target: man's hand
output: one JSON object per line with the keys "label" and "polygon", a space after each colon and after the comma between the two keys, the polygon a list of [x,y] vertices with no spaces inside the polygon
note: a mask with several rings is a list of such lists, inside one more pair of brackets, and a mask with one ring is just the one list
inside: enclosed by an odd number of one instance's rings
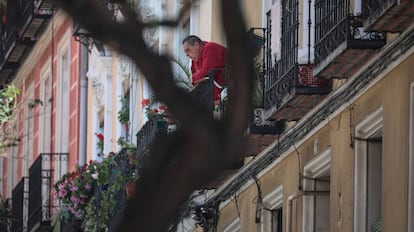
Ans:
{"label": "man's hand", "polygon": [[200,83],[205,81],[209,79],[209,77],[204,77],[204,78],[194,81],[193,80],[193,85],[196,86]]}

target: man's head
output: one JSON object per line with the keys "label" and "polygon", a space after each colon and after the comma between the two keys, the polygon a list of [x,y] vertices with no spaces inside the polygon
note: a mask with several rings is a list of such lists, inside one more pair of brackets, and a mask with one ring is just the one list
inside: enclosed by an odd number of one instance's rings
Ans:
{"label": "man's head", "polygon": [[199,55],[200,55],[202,45],[202,41],[198,36],[192,35],[188,35],[190,36],[185,37],[182,42],[184,51],[187,56],[191,59],[195,61],[198,60]]}

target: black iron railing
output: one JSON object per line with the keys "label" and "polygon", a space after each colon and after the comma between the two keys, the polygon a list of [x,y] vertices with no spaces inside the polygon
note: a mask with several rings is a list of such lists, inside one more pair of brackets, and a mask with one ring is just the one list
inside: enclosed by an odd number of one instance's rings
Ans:
{"label": "black iron railing", "polygon": [[60,179],[63,173],[67,171],[68,153],[43,153],[36,159],[29,169],[29,196],[28,219],[27,227],[30,232],[34,228],[44,226],[48,226],[50,222],[53,209],[57,209],[58,205],[53,199],[52,188],[53,181]]}
{"label": "black iron railing", "polygon": [[[106,158],[111,160],[108,170],[110,170],[109,176],[109,180],[107,186],[99,186],[96,188],[94,193],[93,204],[95,204],[96,214],[97,219],[102,218],[109,218],[109,220],[104,222],[106,224],[98,226],[106,226],[110,231],[114,231],[118,226],[124,210],[127,201],[126,196],[125,187],[128,181],[133,180],[137,178],[136,155],[136,148],[123,148],[120,152],[113,155],[113,156]],[[103,191],[111,191],[110,193],[113,199],[117,199],[115,205],[110,209],[105,209],[104,211],[100,211],[102,205],[104,200]],[[119,186],[116,188],[112,187],[114,186]],[[109,214],[107,215],[101,215],[103,214]],[[111,190],[108,188],[111,187]]]}
{"label": "black iron railing", "polygon": [[23,215],[24,213],[23,208],[24,210],[24,190],[25,180],[26,179],[22,178],[12,191],[12,210],[11,227],[11,231],[16,232],[20,232],[24,230],[24,219]]}
{"label": "black iron railing", "polygon": [[347,34],[348,30],[347,25],[350,3],[349,5],[349,0],[317,0],[315,3],[315,57],[314,61],[315,65],[319,64],[322,61],[336,49],[342,43],[347,39]]}
{"label": "black iron railing", "polygon": [[211,74],[210,74],[207,80],[199,83],[191,92],[191,95],[201,103],[208,107],[208,109],[212,111],[214,107],[213,98],[213,78],[210,78]]}
{"label": "black iron railing", "polygon": [[137,152],[138,160],[142,160],[144,157],[144,153],[149,147],[155,138],[159,135],[167,132],[167,123],[165,120],[163,115],[155,115],[148,120],[137,134]]}
{"label": "black iron railing", "polygon": [[390,6],[398,2],[398,0],[362,0],[362,15],[365,19],[366,18],[374,16],[378,17],[379,16],[383,13],[383,10],[388,8]]}
{"label": "black iron railing", "polygon": [[5,64],[6,61],[11,52],[14,48],[17,40],[18,15],[18,10],[19,8],[18,1],[8,1],[7,6],[7,16],[6,20],[5,27],[2,32],[1,37],[1,48],[0,65],[0,69],[2,69]]}
{"label": "black iron railing", "polygon": [[[299,14],[298,1],[282,1],[282,15],[281,22],[282,30],[281,38],[280,57],[272,58],[272,53],[277,52],[271,50],[271,34],[272,24],[270,14],[267,17],[267,26],[265,36],[266,41],[263,50],[264,70],[264,108],[269,109],[273,107],[280,107],[285,96],[292,92],[297,82],[298,72],[298,68],[297,64],[298,58],[298,36]],[[272,59],[276,60],[273,66]]]}

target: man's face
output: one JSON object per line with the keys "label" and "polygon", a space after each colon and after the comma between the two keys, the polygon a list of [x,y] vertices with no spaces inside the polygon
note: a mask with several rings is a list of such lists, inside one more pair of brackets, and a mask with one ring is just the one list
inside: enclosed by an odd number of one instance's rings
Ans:
{"label": "man's face", "polygon": [[191,59],[195,61],[197,61],[200,53],[200,44],[197,42],[194,43],[194,45],[189,44],[188,42],[184,42],[183,47],[185,54]]}

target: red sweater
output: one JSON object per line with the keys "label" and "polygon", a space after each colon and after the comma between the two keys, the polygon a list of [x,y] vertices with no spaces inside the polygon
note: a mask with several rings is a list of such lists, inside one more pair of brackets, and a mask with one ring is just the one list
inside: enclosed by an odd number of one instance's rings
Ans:
{"label": "red sweater", "polygon": [[[226,48],[216,43],[212,42],[204,42],[203,40],[203,45],[201,49],[200,54],[197,61],[192,61],[191,69],[192,75],[192,79],[193,83],[198,80],[202,79],[208,76],[211,69],[218,68],[225,68]],[[217,83],[222,86],[224,78],[224,71],[216,71],[214,78]],[[221,89],[214,86],[214,100],[218,100],[221,92]]]}

